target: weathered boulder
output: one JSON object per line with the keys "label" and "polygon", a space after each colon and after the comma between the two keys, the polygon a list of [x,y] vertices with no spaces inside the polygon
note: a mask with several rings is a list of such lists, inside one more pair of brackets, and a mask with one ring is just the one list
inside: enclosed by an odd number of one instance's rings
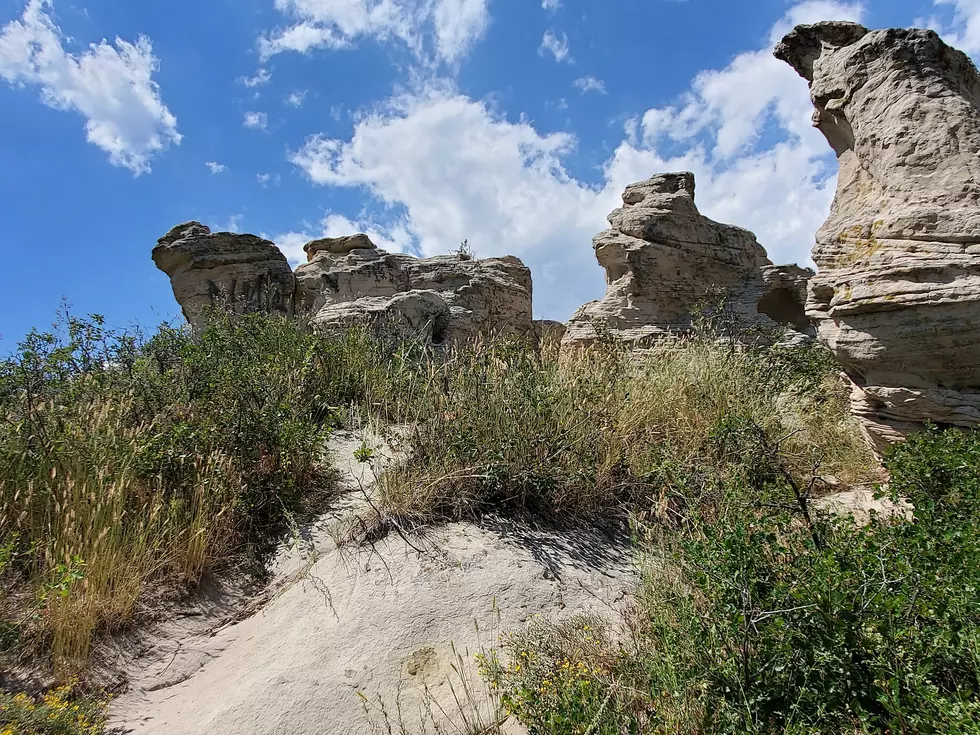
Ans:
{"label": "weathered boulder", "polygon": [[776,48],[775,56],[791,65],[809,84],[815,123],[836,153],[840,170],[837,192],[829,218],[817,233],[813,257],[820,271],[810,282],[807,312],[854,383],[853,408],[879,450],[929,421],[970,427],[980,424],[980,185],[980,77],[969,57],[945,44],[933,31],[914,29],[869,30],[857,24],[834,22],[796,27]]}
{"label": "weathered boulder", "polygon": [[598,262],[606,270],[607,290],[604,299],[582,306],[569,321],[564,344],[586,344],[604,336],[639,345],[655,343],[691,331],[702,308],[723,300],[726,320],[737,330],[784,327],[806,334],[811,328],[804,312],[806,281],[813,272],[793,266],[775,267],[751,231],[713,221],[699,213],[695,203],[695,181],[692,173],[668,173],[628,186],[623,196],[623,207],[613,211],[608,220],[613,227],[597,235],[593,242]]}
{"label": "weathered boulder", "polygon": [[295,279],[286,258],[274,243],[252,235],[224,232],[212,233],[209,228],[197,222],[188,222],[175,227],[159,240],[152,252],[154,263],[170,277],[175,297],[189,323],[197,324],[208,307],[224,308],[239,313],[255,312],[292,314]]}
{"label": "weathered boulder", "polygon": [[392,254],[376,248],[365,234],[352,237],[313,241],[305,247],[310,262],[297,267],[297,313],[309,315],[315,323],[323,327],[359,324],[380,325],[394,335],[423,337],[435,345],[471,340],[481,335],[521,336],[532,333],[531,299],[532,293],[531,273],[518,258],[508,257],[477,260],[453,255],[419,258],[403,254]]}
{"label": "weathered boulder", "polygon": [[535,320],[533,323],[535,337],[538,345],[555,345],[560,344],[567,331],[567,326],[563,322],[552,320]]}

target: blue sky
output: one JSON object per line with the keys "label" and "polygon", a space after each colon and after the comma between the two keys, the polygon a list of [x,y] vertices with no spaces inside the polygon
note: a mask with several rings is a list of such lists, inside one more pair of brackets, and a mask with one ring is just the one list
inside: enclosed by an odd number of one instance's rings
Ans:
{"label": "blue sky", "polygon": [[929,25],[969,54],[980,54],[980,0],[204,0],[0,0],[0,248],[0,353],[7,353],[30,327],[48,325],[63,297],[79,312],[104,314],[113,325],[151,325],[179,314],[167,279],[149,260],[154,241],[175,224],[195,218],[214,228],[265,234],[296,262],[305,240],[366,230],[383,247],[428,255],[445,252],[466,237],[480,256],[516,254],[533,268],[536,316],[564,319],[580,304],[603,295],[603,277],[590,245],[626,184],[665,170],[693,170],[698,178],[698,204],[708,216],[753,229],[775,262],[804,262],[833,196],[835,165],[821,136],[810,128],[806,84],[771,56],[772,45],[793,23],[835,18],[860,20],[870,27]]}

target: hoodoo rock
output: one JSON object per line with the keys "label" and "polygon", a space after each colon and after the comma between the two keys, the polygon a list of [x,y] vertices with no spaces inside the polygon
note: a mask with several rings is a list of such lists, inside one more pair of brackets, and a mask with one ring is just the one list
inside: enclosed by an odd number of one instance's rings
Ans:
{"label": "hoodoo rock", "polygon": [[419,338],[438,345],[472,340],[482,335],[533,336],[531,271],[518,259],[511,256],[478,260],[461,254],[422,258],[389,253],[377,248],[366,234],[314,240],[305,245],[308,261],[293,272],[281,251],[272,243],[252,235],[213,232],[195,221],[174,227],[153,249],[153,258],[158,267],[169,275],[176,298],[190,324],[198,324],[209,307],[227,308],[238,313],[259,312],[303,316],[322,328],[362,325],[374,327],[394,336]]}
{"label": "hoodoo rock", "polygon": [[837,192],[829,218],[817,233],[813,257],[820,270],[810,283],[807,313],[854,383],[852,406],[879,450],[929,422],[971,427],[980,423],[980,191],[980,77],[969,57],[945,44],[933,31],[914,29],[869,30],[855,23],[830,22],[796,27],[776,48],[775,56],[791,65],[809,84],[815,123],[836,153],[840,170]]}
{"label": "hoodoo rock", "polygon": [[686,172],[662,174],[626,187],[622,205],[608,217],[612,228],[597,235],[593,242],[597,259],[606,272],[607,290],[604,299],[582,306],[569,321],[564,344],[586,344],[604,336],[643,346],[689,332],[704,307],[722,300],[728,319],[741,330],[751,331],[782,326],[806,336],[812,331],[804,312],[806,282],[813,272],[794,266],[774,266],[754,235],[746,229],[715,222],[700,214],[695,204],[695,175]]}
{"label": "hoodoo rock", "polygon": [[417,258],[403,254],[393,254],[377,248],[365,234],[351,237],[316,240],[305,246],[309,262],[297,267],[297,313],[309,314],[315,323],[324,327],[363,324],[382,326],[386,331],[403,336],[423,336],[434,344],[472,340],[480,335],[522,336],[532,333],[532,284],[530,270],[516,257],[477,259],[456,255]]}
{"label": "hoodoo rock", "polygon": [[155,264],[170,277],[174,295],[189,323],[197,325],[208,307],[224,308],[239,313],[258,312],[292,314],[295,279],[286,258],[274,243],[255,236],[226,232],[212,233],[209,228],[197,222],[189,222],[177,226],[159,240],[152,253]]}

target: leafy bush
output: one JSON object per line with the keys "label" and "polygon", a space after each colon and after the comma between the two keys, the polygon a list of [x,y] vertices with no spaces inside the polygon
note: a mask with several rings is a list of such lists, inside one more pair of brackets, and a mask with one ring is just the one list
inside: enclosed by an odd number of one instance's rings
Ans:
{"label": "leafy bush", "polygon": [[[529,655],[548,662],[531,676],[500,663],[488,672],[532,733],[692,732],[711,733],[834,733],[839,732],[980,733],[980,621],[976,596],[980,584],[980,436],[952,430],[925,432],[899,447],[888,461],[894,494],[907,497],[916,505],[914,522],[877,518],[864,528],[845,520],[817,519],[809,526],[796,515],[767,503],[767,512],[734,513],[709,523],[694,514],[682,538],[658,533],[635,613],[630,620],[631,644],[603,643],[600,652],[589,652],[584,660],[612,662],[593,670],[589,697],[571,703],[539,693],[544,681],[559,681],[559,661],[583,656],[574,622],[523,631],[507,645],[511,663]],[[558,646],[541,644],[543,640],[572,641]]]}

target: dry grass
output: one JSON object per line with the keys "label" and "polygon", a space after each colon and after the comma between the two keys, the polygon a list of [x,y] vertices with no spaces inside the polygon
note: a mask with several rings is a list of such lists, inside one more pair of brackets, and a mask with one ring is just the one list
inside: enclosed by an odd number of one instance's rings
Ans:
{"label": "dry grass", "polygon": [[576,514],[616,508],[648,509],[683,484],[687,493],[696,474],[706,492],[737,471],[749,471],[746,460],[763,453],[764,441],[779,442],[780,457],[802,481],[816,471],[853,483],[869,478],[875,463],[847,409],[842,384],[816,347],[735,352],[713,341],[695,336],[671,349],[633,355],[614,345],[602,344],[564,356],[556,350],[535,353],[508,343],[488,343],[456,351],[443,362],[432,363],[413,390],[409,460],[382,475],[381,500],[394,521],[411,525],[504,509]]}
{"label": "dry grass", "polygon": [[18,353],[0,365],[0,653],[38,666],[46,662],[61,682],[84,669],[95,635],[124,628],[147,606],[187,592],[208,572],[257,556],[290,519],[329,490],[329,480],[320,465],[321,444],[345,405],[364,396],[366,376],[380,355],[361,333],[324,341],[290,321],[259,318],[221,319],[198,336],[165,328],[145,345],[103,329],[100,323],[69,319],[67,333],[33,334]]}

